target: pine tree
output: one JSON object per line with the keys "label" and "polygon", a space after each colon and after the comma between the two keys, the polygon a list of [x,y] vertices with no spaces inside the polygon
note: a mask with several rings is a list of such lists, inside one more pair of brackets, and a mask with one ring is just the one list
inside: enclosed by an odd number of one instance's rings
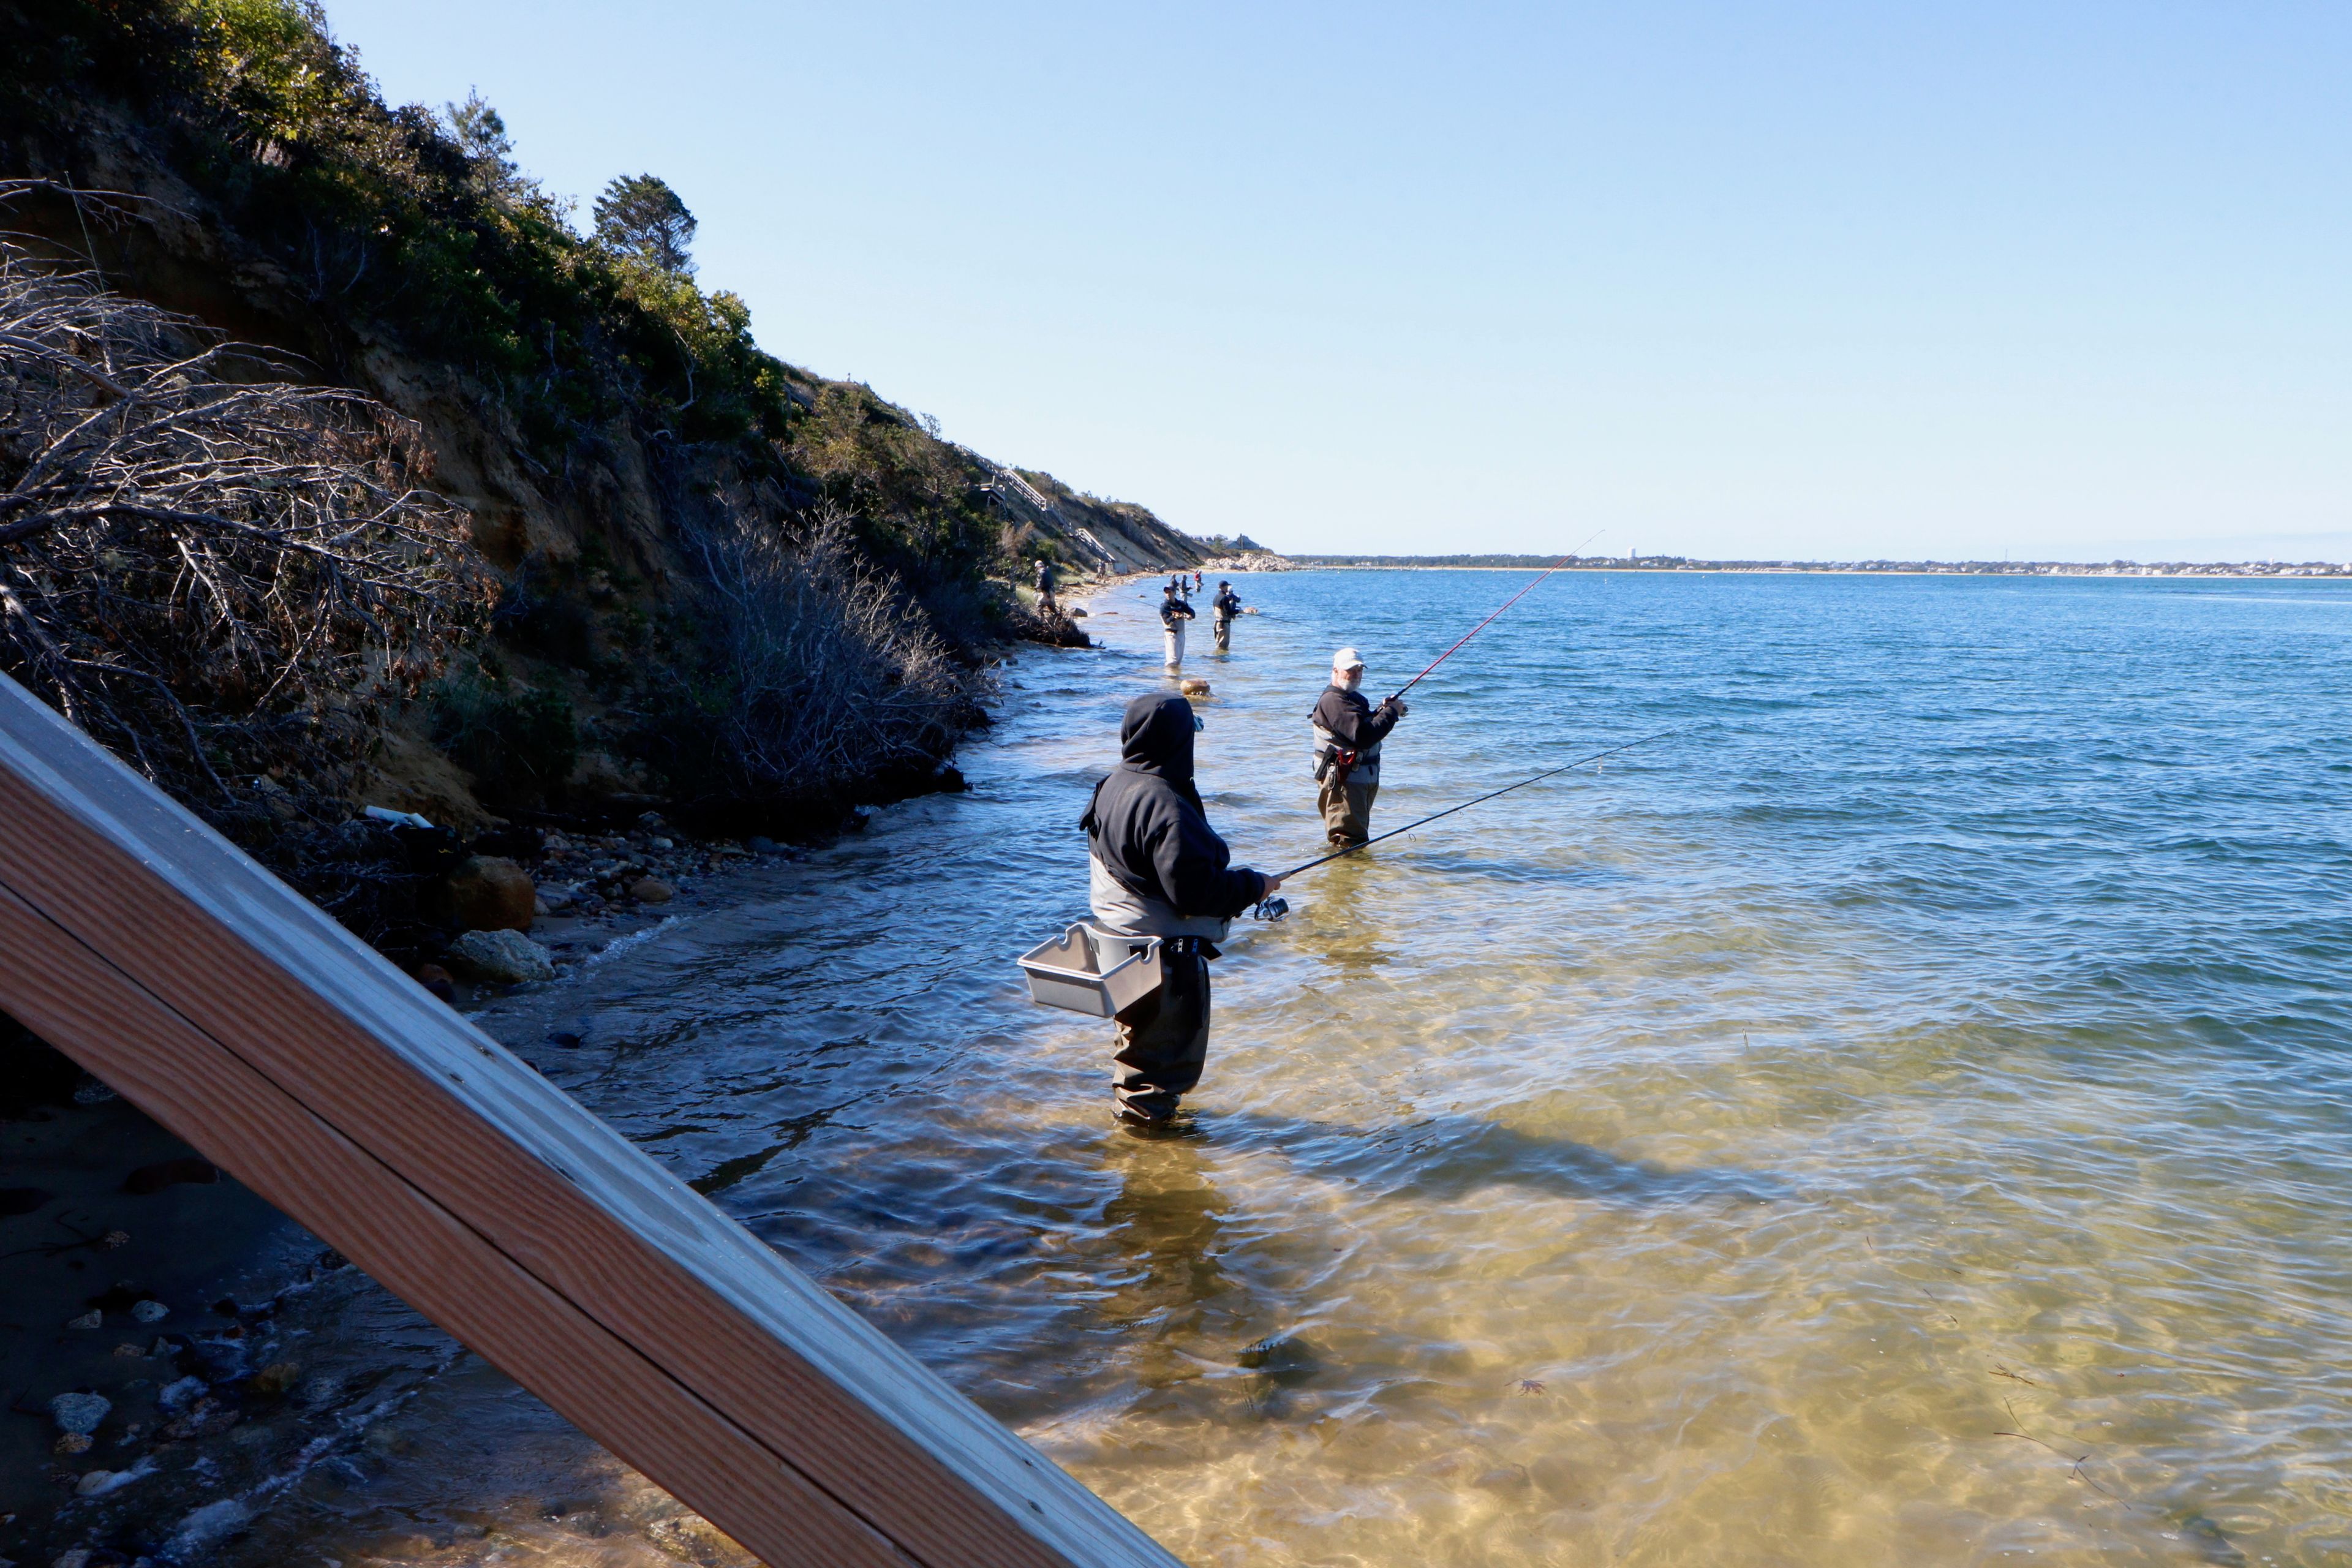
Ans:
{"label": "pine tree", "polygon": [[593,205],[596,237],[606,244],[670,271],[690,272],[693,267],[688,248],[698,225],[677,193],[659,178],[649,174],[614,178]]}

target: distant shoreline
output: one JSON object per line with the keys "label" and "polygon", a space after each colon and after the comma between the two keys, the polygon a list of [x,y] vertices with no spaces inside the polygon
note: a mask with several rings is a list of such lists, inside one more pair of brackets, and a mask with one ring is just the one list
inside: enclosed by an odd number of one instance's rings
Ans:
{"label": "distant shoreline", "polygon": [[[1887,575],[2039,576],[2222,579],[2267,578],[2352,578],[2352,563],[2106,563],[2015,562],[1988,563],[1882,562],[1820,563],[1699,561],[1675,557],[1622,558],[1572,557],[1560,569],[1570,571],[1659,574]],[[1281,557],[1291,569],[1316,570],[1539,571],[1558,564],[1557,558],[1539,556],[1444,557],[1380,556],[1346,557],[1292,554]]]}

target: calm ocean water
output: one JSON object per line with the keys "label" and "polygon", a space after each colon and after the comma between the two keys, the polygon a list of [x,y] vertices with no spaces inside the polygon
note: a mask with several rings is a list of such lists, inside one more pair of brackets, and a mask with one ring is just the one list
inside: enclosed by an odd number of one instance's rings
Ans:
{"label": "calm ocean water", "polygon": [[[1196,1564],[2314,1563],[2352,1561],[2352,1021],[2342,984],[2352,858],[2352,593],[2337,584],[1610,574],[1553,577],[1423,686],[1390,753],[1380,826],[1653,730],[1672,736],[1299,879],[1291,920],[1229,943],[1196,1138],[1146,1144],[1110,1129],[1103,1028],[1025,1004],[1011,958],[1084,911],[1083,806],[1128,697],[1160,685],[1157,626],[1136,588],[1097,601],[1098,653],[1028,652],[1008,670],[999,728],[963,757],[972,794],[907,804],[807,864],[761,873],[743,906],[687,917],[570,980],[497,1004],[485,1024]],[[241,1560],[722,1561],[648,1489],[494,1375],[468,1363],[439,1378],[354,1455],[291,1486],[236,1551]],[[1334,644],[1356,644],[1389,690],[1525,580],[1504,573],[1327,573],[1251,578],[1230,661],[1197,636],[1187,672],[1209,677],[1202,787],[1241,860],[1281,867],[1318,852],[1304,720]]]}

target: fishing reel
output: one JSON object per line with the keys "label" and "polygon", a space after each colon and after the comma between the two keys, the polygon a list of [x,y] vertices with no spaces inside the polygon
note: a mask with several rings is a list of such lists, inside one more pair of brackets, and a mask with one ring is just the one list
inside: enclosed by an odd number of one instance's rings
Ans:
{"label": "fishing reel", "polygon": [[1251,911],[1252,919],[1271,923],[1280,921],[1289,914],[1289,906],[1286,900],[1276,897],[1259,901]]}

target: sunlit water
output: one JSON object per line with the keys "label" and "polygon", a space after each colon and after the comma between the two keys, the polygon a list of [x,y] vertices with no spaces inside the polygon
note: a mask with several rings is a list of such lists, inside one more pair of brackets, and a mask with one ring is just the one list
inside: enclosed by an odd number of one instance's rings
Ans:
{"label": "sunlit water", "polygon": [[[2352,1560],[2352,1180],[2346,964],[2352,595],[2335,584],[1609,575],[1554,577],[1421,687],[1390,756],[1381,827],[1625,738],[1673,734],[1298,879],[1286,924],[1238,930],[1223,960],[1195,1138],[1139,1142],[1110,1126],[1106,1028],[1026,1003],[1011,959],[1083,911],[1086,790],[1114,757],[1120,705],[1159,684],[1157,625],[1133,588],[1097,603],[1101,653],[1029,652],[1007,671],[1000,727],[962,758],[972,793],[906,804],[807,864],[759,874],[743,906],[688,917],[571,981],[499,1004],[485,1025],[1194,1564],[2315,1563]],[[495,1375],[469,1363],[437,1378],[358,1451],[291,1486],[238,1552],[248,1560],[726,1561],[657,1497]],[[1201,760],[1210,811],[1245,862],[1282,867],[1318,852],[1304,719],[1334,643],[1364,648],[1385,691],[1523,580],[1485,573],[1252,577],[1230,661],[1195,648],[1187,670],[1214,682]]]}

